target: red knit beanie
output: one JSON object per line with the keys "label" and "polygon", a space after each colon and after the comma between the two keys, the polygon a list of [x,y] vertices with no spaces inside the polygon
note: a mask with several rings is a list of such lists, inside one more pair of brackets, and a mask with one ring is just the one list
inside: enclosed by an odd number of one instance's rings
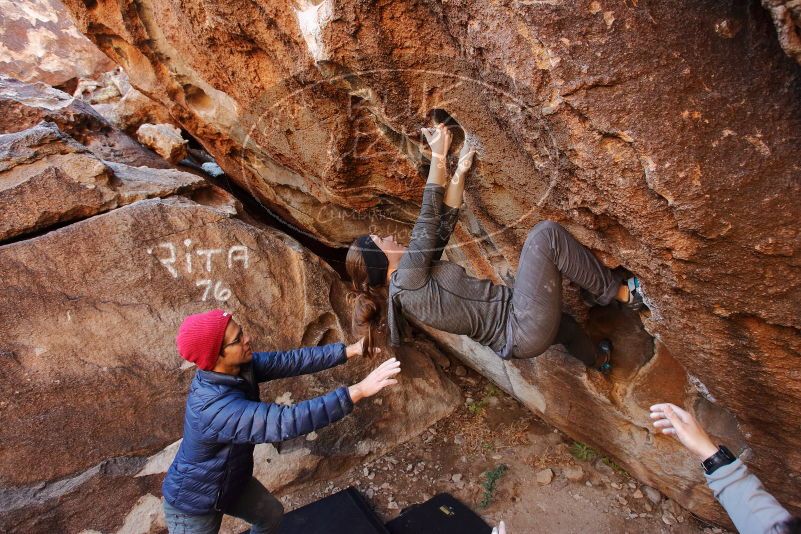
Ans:
{"label": "red knit beanie", "polygon": [[178,351],[181,357],[196,364],[200,369],[207,370],[213,369],[219,355],[227,326],[232,317],[230,313],[220,309],[215,309],[210,311],[186,317],[179,328],[176,340]]}

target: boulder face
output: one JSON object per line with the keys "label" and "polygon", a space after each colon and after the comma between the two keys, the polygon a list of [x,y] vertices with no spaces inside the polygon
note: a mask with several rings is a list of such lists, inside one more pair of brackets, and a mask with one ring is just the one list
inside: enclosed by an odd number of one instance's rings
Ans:
{"label": "boulder face", "polygon": [[796,0],[762,0],[762,4],[770,13],[776,27],[778,39],[785,52],[801,64],[801,4]]}
{"label": "boulder face", "polygon": [[81,79],[72,95],[91,104],[93,108],[113,125],[131,135],[135,135],[138,128],[145,123],[158,124],[169,124],[173,122],[165,108],[147,97],[131,86],[126,73],[118,66],[114,70],[104,73],[96,79]]}
{"label": "boulder face", "polygon": [[584,365],[567,354],[561,346],[554,346],[534,360],[501,360],[490,350],[468,339],[421,326],[447,351],[462,358],[467,364],[486,375],[503,389],[554,425],[564,429],[575,439],[609,452],[630,474],[646,484],[663,488],[668,495],[689,507],[698,515],[726,522],[717,505],[710,498],[696,459],[689,458],[684,448],[677,441],[652,434],[648,406],[658,402],[669,402],[690,408],[714,438],[739,454],[749,451],[747,440],[742,436],[732,415],[719,405],[711,402],[696,389],[684,368],[662,343],[651,338],[634,312],[610,307],[592,309],[587,322],[593,337],[611,339],[615,348],[615,368],[608,378],[586,369]]}
{"label": "boulder face", "polygon": [[187,147],[188,142],[182,138],[180,130],[169,124],[157,124],[144,123],[137,130],[137,138],[143,145],[150,148],[170,162],[177,163],[186,158],[188,154]]}
{"label": "boulder face", "polygon": [[40,82],[29,84],[0,75],[0,103],[4,112],[0,115],[0,133],[16,133],[33,127],[42,122],[52,122],[62,132],[68,135],[86,148],[99,159],[135,166],[142,166],[159,169],[172,167],[169,163],[152,151],[142,146],[124,132],[116,128],[89,104],[66,93]]}
{"label": "boulder face", "polygon": [[0,0],[0,73],[28,82],[39,81],[52,85],[68,84],[82,77],[93,76],[113,68],[115,64],[76,29],[62,3],[57,0],[26,0],[22,2],[9,0]]}
{"label": "boulder face", "polygon": [[168,169],[147,169],[111,162],[105,163],[94,156],[88,149],[60,131],[54,123],[44,122],[32,128],[19,132],[0,135],[0,210],[4,214],[0,224],[0,241],[65,222],[85,218],[144,198],[170,195],[190,191],[205,183],[203,179],[192,174]]}
{"label": "boulder face", "polygon": [[[742,435],[751,467],[786,506],[801,512],[801,437],[796,430],[801,422],[801,232],[797,226],[801,213],[798,151],[801,144],[801,67],[783,52],[771,16],[797,29],[797,10],[787,2],[764,1],[772,13],[753,3],[690,2],[678,10],[666,3],[609,1],[549,2],[369,3],[325,0],[300,6],[233,1],[215,5],[193,0],[178,5],[164,0],[85,2],[66,1],[81,29],[128,72],[137,89],[161,102],[243,188],[288,221],[329,244],[345,245],[359,233],[405,233],[416,215],[427,161],[417,131],[432,118],[455,120],[478,147],[479,164],[467,183],[467,206],[448,255],[476,274],[511,283],[525,235],[537,221],[548,218],[561,222],[611,266],[622,265],[640,276],[652,306],[642,323],[654,341],[643,355],[620,354],[627,363],[612,380],[616,387],[641,387],[633,378],[671,358],[665,380],[650,377],[647,396],[634,391],[626,397],[643,411],[652,400],[673,398],[690,386],[686,399],[700,398],[723,413],[704,422],[727,427],[721,434]],[[620,463],[703,517],[721,518],[688,455],[674,451],[669,461],[684,466],[670,471],[658,447],[644,446],[661,440],[642,418],[612,417],[618,422],[598,428],[592,417],[576,418],[543,414],[568,433],[607,449]],[[514,363],[521,381],[535,384],[559,379],[559,358]],[[581,379],[553,400],[573,406],[598,393]],[[596,420],[610,420],[615,392],[591,406]],[[621,443],[620,433],[641,434],[636,448]],[[490,375],[493,368],[486,360],[477,366]]]}
{"label": "boulder face", "polygon": [[[31,120],[43,113],[49,120],[0,135],[0,280],[0,304],[4,311],[0,320],[0,442],[10,445],[0,449],[0,531],[38,532],[123,531],[146,532],[159,526],[161,481],[181,436],[185,400],[194,367],[178,357],[173,339],[184,316],[220,306],[230,310],[252,337],[255,350],[271,350],[355,340],[349,326],[351,310],[346,287],[330,267],[286,235],[251,218],[233,197],[196,176],[172,168],[162,160],[159,168],[129,165],[126,160],[157,157],[131,144],[116,150],[127,137],[90,112],[40,85],[4,85],[2,95],[11,113]],[[361,357],[323,373],[265,384],[262,399],[290,403],[360,380],[386,357],[395,355],[408,369],[396,387],[358,405],[344,421],[280,446],[264,445],[258,449],[256,475],[272,490],[290,488],[341,473],[352,465],[382,454],[450,413],[461,400],[459,390],[431,362],[436,346],[424,340],[374,358]],[[75,139],[79,137],[92,141],[89,148]]]}

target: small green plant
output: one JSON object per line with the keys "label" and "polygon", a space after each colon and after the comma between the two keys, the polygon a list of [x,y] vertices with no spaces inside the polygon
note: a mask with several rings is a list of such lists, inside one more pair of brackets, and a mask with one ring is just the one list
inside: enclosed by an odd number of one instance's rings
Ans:
{"label": "small green plant", "polygon": [[630,475],[612,459],[599,453],[591,447],[583,443],[576,441],[571,445],[570,450],[572,456],[578,460],[590,462],[599,459],[604,463],[614,470],[617,474],[628,477]]}
{"label": "small green plant", "polygon": [[468,410],[474,415],[477,415],[483,412],[492,397],[496,397],[501,391],[491,383],[484,388],[484,396],[479,401],[475,401],[467,405]]}
{"label": "small green plant", "polygon": [[478,414],[482,413],[487,404],[483,398],[481,401],[472,402],[467,405],[468,410],[474,415],[478,415]]}
{"label": "small green plant", "polygon": [[485,479],[482,485],[484,491],[482,499],[479,504],[479,508],[487,508],[491,503],[497,487],[497,484],[500,479],[508,470],[508,465],[502,464],[497,467],[485,473]]}
{"label": "small green plant", "polygon": [[495,397],[502,391],[493,384],[488,384],[485,388],[485,399],[489,397]]}
{"label": "small green plant", "polygon": [[599,457],[599,455],[592,447],[580,442],[576,441],[571,445],[570,450],[571,454],[577,459],[583,461],[592,461]]}
{"label": "small green plant", "polygon": [[626,471],[613,460],[609,458],[604,456],[602,457],[602,461],[611,468],[618,474],[627,477],[631,476]]}

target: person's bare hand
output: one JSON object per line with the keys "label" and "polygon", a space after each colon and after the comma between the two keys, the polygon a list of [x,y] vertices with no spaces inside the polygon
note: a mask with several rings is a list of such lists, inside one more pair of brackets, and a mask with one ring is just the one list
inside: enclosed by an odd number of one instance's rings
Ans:
{"label": "person's bare hand", "polygon": [[[364,354],[365,342],[365,337],[362,337],[356,342],[346,347],[346,356],[348,360],[354,356],[360,356]],[[380,348],[376,347],[373,351],[377,354],[381,352]]]}
{"label": "person's bare hand", "polygon": [[718,449],[707,434],[690,413],[671,403],[663,403],[650,406],[651,412],[650,416],[654,421],[654,427],[661,430],[663,434],[674,436],[678,440],[702,461],[716,453]]}
{"label": "person's bare hand", "polygon": [[393,357],[385,361],[369,374],[365,379],[349,388],[351,398],[354,403],[360,400],[374,395],[386,387],[397,384],[397,380],[391,378],[401,372],[400,363],[397,359]]}
{"label": "person's bare hand", "polygon": [[444,162],[449,149],[452,137],[450,130],[444,124],[440,123],[432,128],[423,128],[422,132],[432,151],[432,159],[437,158]]}

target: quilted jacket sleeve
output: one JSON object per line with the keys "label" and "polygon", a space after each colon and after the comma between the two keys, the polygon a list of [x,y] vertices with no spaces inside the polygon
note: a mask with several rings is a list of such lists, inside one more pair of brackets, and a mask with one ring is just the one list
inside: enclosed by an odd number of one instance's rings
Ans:
{"label": "quilted jacket sleeve", "polygon": [[269,380],[313,373],[347,362],[344,343],[334,343],[329,345],[299,348],[286,351],[264,352],[254,352],[253,357],[253,367],[257,383]]}
{"label": "quilted jacket sleeve", "polygon": [[346,387],[341,387],[325,395],[304,401],[291,406],[248,400],[243,394],[233,393],[218,397],[202,407],[199,416],[200,431],[205,439],[222,443],[271,443],[285,441],[311,432],[331,424],[343,418],[353,410],[353,403]]}

